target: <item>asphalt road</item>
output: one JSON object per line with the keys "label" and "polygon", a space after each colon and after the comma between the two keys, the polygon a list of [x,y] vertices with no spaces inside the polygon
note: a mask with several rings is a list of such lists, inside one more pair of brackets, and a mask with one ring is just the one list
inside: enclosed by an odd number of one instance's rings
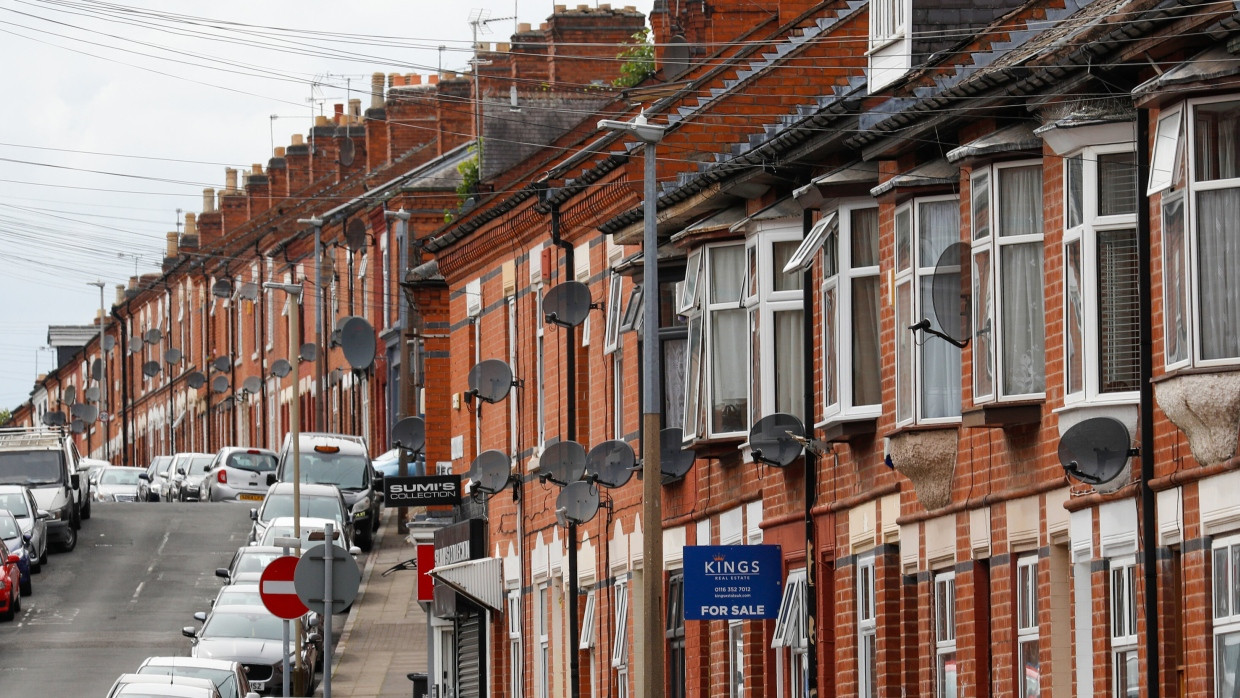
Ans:
{"label": "asphalt road", "polygon": [[191,642],[179,633],[183,626],[196,626],[192,612],[207,609],[223,581],[213,575],[217,567],[226,566],[237,547],[245,544],[250,525],[248,507],[229,504],[152,504],[95,502],[90,520],[83,522],[76,551],[51,555],[41,574],[33,576],[33,595],[23,599],[23,608],[14,621],[0,625],[0,694],[11,696],[104,696],[118,675],[130,671],[149,655],[187,655]]}

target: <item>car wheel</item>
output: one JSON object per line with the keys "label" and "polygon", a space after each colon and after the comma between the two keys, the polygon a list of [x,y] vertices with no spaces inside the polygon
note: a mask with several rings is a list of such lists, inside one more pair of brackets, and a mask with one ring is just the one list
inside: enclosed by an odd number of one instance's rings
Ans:
{"label": "car wheel", "polygon": [[90,519],[91,515],[91,501],[88,499],[85,504],[82,508],[81,513],[81,519],[86,520]]}
{"label": "car wheel", "polygon": [[21,602],[22,594],[19,590],[12,602],[11,608],[14,614],[21,611]]}
{"label": "car wheel", "polygon": [[77,542],[77,532],[74,526],[71,525],[66,527],[67,533],[65,540],[61,542],[60,549],[61,552],[69,552],[75,549]]}
{"label": "car wheel", "polygon": [[365,552],[371,551],[373,544],[373,533],[367,526],[367,529],[358,533],[354,542]]}
{"label": "car wheel", "polygon": [[371,528],[372,532],[376,532],[379,530],[381,521],[380,522],[380,517],[381,511],[372,512],[372,524]]}
{"label": "car wheel", "polygon": [[28,578],[21,581],[20,586],[20,594],[23,596],[27,596],[32,595],[32,581]]}
{"label": "car wheel", "polygon": [[31,574],[37,574],[41,573],[42,569],[42,565],[41,561],[37,558],[32,558],[30,564],[30,568]]}
{"label": "car wheel", "polygon": [[[39,557],[40,570],[42,565],[48,563],[48,553],[47,548],[45,543],[40,559]],[[46,544],[46,533],[43,539]]]}

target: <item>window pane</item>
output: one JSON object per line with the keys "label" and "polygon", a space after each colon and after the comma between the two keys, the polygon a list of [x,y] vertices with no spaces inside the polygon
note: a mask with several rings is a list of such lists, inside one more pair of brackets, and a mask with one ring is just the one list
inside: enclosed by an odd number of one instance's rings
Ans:
{"label": "window pane", "polygon": [[972,203],[971,208],[973,235],[974,240],[985,238],[990,234],[990,209],[989,176],[988,172],[982,171],[973,179],[972,188]]}
{"label": "window pane", "polygon": [[1230,587],[1228,581],[1228,552],[1226,548],[1216,548],[1213,552],[1212,581],[1214,596],[1214,618],[1224,618],[1230,615]]}
{"label": "window pane", "polygon": [[755,423],[761,418],[762,400],[762,381],[763,375],[762,364],[763,354],[761,346],[762,342],[762,315],[755,307],[748,314],[750,345],[749,352],[751,381],[749,385],[748,402],[750,411],[746,418],[746,426]]}
{"label": "window pane", "polygon": [[1116,698],[1139,698],[1141,677],[1138,671],[1138,659],[1136,650],[1116,653]]}
{"label": "window pane", "polygon": [[747,312],[741,309],[715,311],[711,317],[711,342],[710,353],[711,363],[712,433],[721,433],[742,431],[746,428],[748,384],[747,351],[742,348],[748,346],[747,327]]}
{"label": "window pane", "polygon": [[1231,606],[1234,614],[1240,614],[1240,583],[1237,582],[1240,580],[1240,545],[1231,546],[1231,574],[1229,587],[1232,592],[1232,601]]}
{"label": "window pane", "polygon": [[663,354],[662,368],[664,372],[663,401],[664,428],[682,427],[684,414],[686,391],[686,365],[687,337],[667,338],[662,342]]}
{"label": "window pane", "polygon": [[912,229],[911,224],[911,209],[905,208],[897,211],[895,221],[896,247],[896,271],[902,271],[908,269],[912,263],[911,250]]}
{"label": "window pane", "polygon": [[876,675],[877,671],[876,650],[876,636],[872,632],[866,634],[863,638],[863,650],[864,656],[863,660],[867,669],[867,674],[868,684],[865,688],[865,694],[871,698],[877,698],[877,682]]}
{"label": "window pane", "polygon": [[1215,651],[1216,681],[1216,696],[1236,696],[1240,691],[1240,631],[1216,636]]}
{"label": "window pane", "polygon": [[1006,237],[1018,235],[1040,235],[1042,231],[1042,169],[1040,165],[1032,165],[1001,170],[999,191],[1001,208],[1000,235]]}
{"label": "window pane", "polygon": [[1222,359],[1240,357],[1240,284],[1231,283],[1231,275],[1240,263],[1240,235],[1236,235],[1236,222],[1240,220],[1240,188],[1198,192],[1198,258],[1200,266],[1200,303],[1199,314],[1201,326],[1200,351],[1203,359]]}
{"label": "window pane", "polygon": [[1018,678],[1021,688],[1020,695],[1024,698],[1037,698],[1040,694],[1039,641],[1035,639],[1021,643],[1020,647],[1021,663],[1021,674]]}
{"label": "window pane", "polygon": [[881,402],[881,351],[879,339],[880,292],[879,276],[855,278],[852,285],[852,374],[853,402],[855,406],[876,405]]}
{"label": "window pane", "polygon": [[822,247],[822,264],[824,278],[829,278],[839,273],[839,239],[837,233],[831,233],[825,240]]}
{"label": "window pane", "polygon": [[1102,154],[1098,159],[1098,215],[1136,214],[1137,196],[1137,172],[1134,152]]}
{"label": "window pane", "polygon": [[1043,291],[1042,244],[1038,242],[1003,246],[1000,253],[1003,314],[1003,391],[1007,395],[1037,393],[1045,391],[1045,352],[1044,343],[1046,323],[1043,304]]}
{"label": "window pane", "polygon": [[879,262],[878,253],[878,208],[865,208],[851,211],[851,268],[878,266]]}
{"label": "window pane", "polygon": [[727,302],[739,302],[743,279],[744,248],[739,246],[710,248],[710,256],[710,299],[710,303]]}
{"label": "window pane", "polygon": [[772,277],[774,281],[773,291],[789,291],[802,289],[803,274],[799,271],[783,272],[784,268],[799,246],[800,241],[781,241],[772,243]]}
{"label": "window pane", "polygon": [[1065,337],[1066,391],[1070,394],[1082,392],[1084,388],[1084,313],[1081,283],[1081,244],[1078,239],[1065,244],[1066,328]]}
{"label": "window pane", "polygon": [[1240,177],[1240,101],[1230,101],[1198,106],[1195,111],[1194,118],[1195,139],[1194,146],[1195,165],[1194,169],[1196,182]]}
{"label": "window pane", "polygon": [[1163,283],[1164,324],[1166,363],[1172,364],[1186,360],[1188,356],[1187,328],[1188,320],[1187,254],[1185,249],[1183,199],[1163,202],[1162,213],[1164,278]]}
{"label": "window pane", "polygon": [[840,359],[839,355],[837,294],[838,289],[834,282],[824,288],[823,297],[823,326],[824,356],[823,369],[824,391],[827,406],[839,404],[837,373],[837,366]]}
{"label": "window pane", "polygon": [[956,652],[946,652],[938,655],[936,664],[937,668],[936,686],[938,698],[955,698],[958,694],[957,685]]}
{"label": "window pane", "polygon": [[974,399],[994,395],[994,366],[992,321],[993,313],[993,277],[991,271],[991,256],[989,246],[975,251],[973,255],[973,326],[974,338],[973,351]]}
{"label": "window pane", "polygon": [[775,334],[775,391],[776,411],[796,415],[804,414],[804,371],[803,310],[778,312],[774,314]]}
{"label": "window pane", "polygon": [[925,202],[919,206],[918,266],[924,269],[933,269],[943,251],[951,244],[960,240],[959,214],[959,203],[955,200]]}
{"label": "window pane", "polygon": [[[925,341],[921,346],[920,382],[921,386],[921,418],[937,418],[958,417],[961,413],[961,364],[962,350],[947,341]],[[932,277],[927,275],[920,278],[921,299],[928,301],[931,297]],[[905,329],[899,333],[903,336],[912,336],[912,332]],[[932,326],[940,330],[936,321],[932,320]]]}
{"label": "window pane", "polygon": [[1066,227],[1070,229],[1081,225],[1084,216],[1083,209],[1084,198],[1083,189],[1083,157],[1078,155],[1068,159],[1066,165]]}
{"label": "window pane", "polygon": [[[696,436],[701,423],[698,418],[700,394],[702,379],[701,375],[702,319],[698,317],[692,317],[689,323],[688,338],[689,343],[687,363],[687,386],[685,402],[685,416],[683,424],[683,433],[685,437]],[[615,391],[622,392],[620,386],[616,386]]]}
{"label": "window pane", "polygon": [[1140,344],[1138,283],[1140,270],[1138,262],[1136,234],[1134,229],[1114,231],[1101,231],[1097,234],[1098,254],[1099,361],[1099,392],[1106,393],[1139,390],[1139,348]]}
{"label": "window pane", "polygon": [[[897,420],[902,421],[913,418],[913,358],[912,331],[898,331],[897,336],[897,397],[896,402]],[[897,286],[895,312],[897,320],[897,327],[906,327],[912,324],[912,300],[911,283],[906,282]]]}

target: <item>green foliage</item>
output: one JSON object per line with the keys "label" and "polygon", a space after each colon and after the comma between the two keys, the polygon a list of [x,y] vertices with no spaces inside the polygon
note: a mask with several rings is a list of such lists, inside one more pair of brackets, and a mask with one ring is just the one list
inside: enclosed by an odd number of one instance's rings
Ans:
{"label": "green foliage", "polygon": [[4,426],[12,419],[12,415],[10,410],[5,408],[0,408],[0,426]]}
{"label": "green foliage", "polygon": [[650,39],[650,33],[648,28],[644,28],[631,36],[632,40],[616,57],[621,60],[620,76],[611,83],[617,87],[628,88],[639,84],[655,72],[654,51],[654,46]]}
{"label": "green foliage", "polygon": [[471,158],[462,162],[456,168],[462,179],[455,189],[462,204],[470,196],[476,193],[480,182],[479,157],[479,151],[478,146],[471,146],[471,151],[475,155]]}

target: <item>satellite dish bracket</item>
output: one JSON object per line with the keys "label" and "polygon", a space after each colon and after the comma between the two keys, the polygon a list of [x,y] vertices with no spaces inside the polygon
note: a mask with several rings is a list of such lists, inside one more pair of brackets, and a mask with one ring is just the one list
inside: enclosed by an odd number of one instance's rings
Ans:
{"label": "satellite dish bracket", "polygon": [[929,319],[923,319],[918,323],[907,328],[913,332],[921,331],[942,339],[955,346],[962,349],[966,348],[968,344],[968,340],[960,341],[938,330],[932,328]]}

